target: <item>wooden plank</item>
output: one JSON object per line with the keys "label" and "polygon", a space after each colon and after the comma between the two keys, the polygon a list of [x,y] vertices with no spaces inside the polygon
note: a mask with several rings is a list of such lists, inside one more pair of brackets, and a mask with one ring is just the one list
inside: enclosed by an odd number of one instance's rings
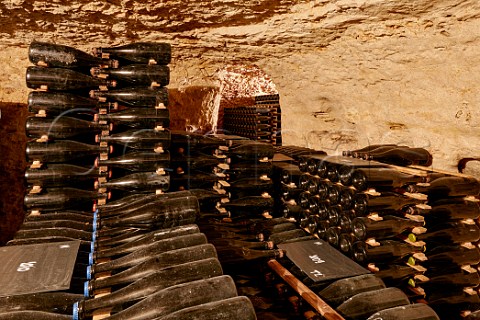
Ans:
{"label": "wooden plank", "polygon": [[471,175],[455,172],[439,169],[435,169],[433,168],[416,165],[412,165],[408,167],[410,168],[424,170],[429,172],[433,172],[445,174],[453,176],[461,177],[466,178],[473,178]]}
{"label": "wooden plank", "polygon": [[318,312],[327,320],[346,320],[317,295],[312,291],[285,268],[276,260],[268,260],[268,266],[275,272],[287,283],[306,301]]}

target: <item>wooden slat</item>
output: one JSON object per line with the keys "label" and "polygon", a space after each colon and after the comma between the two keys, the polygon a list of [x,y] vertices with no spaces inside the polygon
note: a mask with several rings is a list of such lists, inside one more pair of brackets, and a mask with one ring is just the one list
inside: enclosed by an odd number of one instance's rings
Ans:
{"label": "wooden slat", "polygon": [[445,174],[460,177],[469,178],[473,178],[471,175],[455,172],[439,169],[435,169],[433,168],[416,165],[410,165],[409,168],[424,170],[428,172],[433,172]]}
{"label": "wooden slat", "polygon": [[273,260],[268,261],[268,266],[282,278],[286,282],[306,301],[327,320],[346,320],[317,295],[312,291],[305,285],[300,281],[277,261],[272,259]]}

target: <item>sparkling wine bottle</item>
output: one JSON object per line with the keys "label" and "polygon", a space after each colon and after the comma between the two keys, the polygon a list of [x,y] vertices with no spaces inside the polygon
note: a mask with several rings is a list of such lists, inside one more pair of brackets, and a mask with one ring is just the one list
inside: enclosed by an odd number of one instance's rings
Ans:
{"label": "sparkling wine bottle", "polygon": [[93,167],[88,168],[67,164],[47,164],[38,169],[28,168],[25,173],[25,178],[27,185],[32,186],[53,187],[70,186],[72,182],[79,183],[92,187],[93,183],[96,178],[109,176],[107,172],[102,173]]}
{"label": "sparkling wine bottle", "polygon": [[97,156],[101,153],[108,153],[112,151],[111,148],[98,145],[92,145],[70,140],[57,140],[59,141],[37,142],[28,142],[26,148],[26,156],[28,162],[35,161],[55,163],[61,163],[88,157]]}
{"label": "sparkling wine bottle", "polygon": [[108,80],[98,79],[70,69],[60,68],[47,68],[31,66],[27,67],[26,76],[26,83],[28,88],[35,89],[46,89],[56,91],[66,91],[99,88],[102,90],[107,90],[108,88],[112,88],[116,86],[116,80]]}
{"label": "sparkling wine bottle", "polygon": [[440,318],[431,307],[423,303],[417,303],[413,304],[395,307],[382,310],[371,315],[367,320],[374,320],[378,319],[387,320],[440,320]]}
{"label": "sparkling wine bottle", "polygon": [[127,148],[137,149],[142,150],[154,150],[157,152],[162,152],[168,149],[170,145],[170,132],[167,130],[143,129],[140,130],[134,129],[114,134],[107,136],[98,136],[98,142],[104,142],[118,144]]}
{"label": "sparkling wine bottle", "polygon": [[106,121],[114,124],[114,127],[123,126],[135,128],[148,128],[152,129],[158,126],[169,128],[170,118],[169,110],[165,108],[164,109],[146,108],[129,108],[116,112],[112,112],[104,114],[98,114],[97,119],[100,121]]}
{"label": "sparkling wine bottle", "polygon": [[171,57],[171,45],[167,43],[141,42],[138,42],[114,47],[99,47],[94,49],[94,55],[106,59],[114,58],[122,60],[120,62],[128,61],[139,64],[153,63],[162,65],[170,63]]}
{"label": "sparkling wine bottle", "polygon": [[51,139],[67,139],[81,136],[82,139],[85,136],[98,134],[109,131],[109,126],[66,116],[61,116],[54,118],[36,117],[27,117],[25,129],[27,137],[34,138],[40,138],[45,136]]}
{"label": "sparkling wine bottle", "polygon": [[169,84],[170,72],[168,66],[162,65],[137,65],[132,65],[124,66],[117,69],[105,69],[96,67],[91,69],[92,76],[99,78],[104,78],[113,79],[117,81],[117,85],[136,86],[148,86],[152,85],[159,86],[165,86]]}
{"label": "sparkling wine bottle", "polygon": [[138,173],[133,173],[120,178],[110,180],[105,182],[101,181],[97,181],[95,184],[95,188],[101,188],[121,190],[129,191],[142,192],[149,192],[159,190],[164,192],[168,190],[170,185],[170,175],[161,175],[155,172],[136,172]]}
{"label": "sparkling wine bottle", "polygon": [[130,88],[124,88],[115,90],[105,91],[94,90],[90,91],[90,97],[97,99],[101,102],[116,102],[121,105],[129,107],[156,107],[163,108],[168,105],[168,90],[164,87],[159,88],[155,87],[142,88],[140,87],[132,87]]}

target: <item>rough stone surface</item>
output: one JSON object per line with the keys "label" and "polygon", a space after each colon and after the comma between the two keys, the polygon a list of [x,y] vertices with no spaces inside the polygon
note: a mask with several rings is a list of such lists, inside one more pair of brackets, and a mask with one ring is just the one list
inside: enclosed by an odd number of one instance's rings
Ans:
{"label": "rough stone surface", "polygon": [[[147,0],[140,2],[128,0],[97,1],[75,0],[66,5],[61,1],[8,0],[0,2],[0,50],[0,65],[4,74],[0,79],[0,102],[25,102],[27,91],[24,82],[25,67],[29,64],[26,57],[28,44],[34,39],[53,41],[86,50],[93,47],[123,44],[134,41],[169,41],[174,49],[171,88],[183,93],[187,87],[194,86],[208,90],[218,87],[217,71],[232,64],[256,64],[270,76],[281,96],[283,137],[286,144],[296,144],[322,149],[332,154],[347,149],[365,146],[370,143],[393,142],[427,148],[434,156],[434,167],[454,170],[458,159],[467,156],[479,156],[480,128],[479,90],[480,76],[480,2],[476,0],[317,0],[313,1],[265,0],[155,1]],[[210,103],[196,102],[200,107]],[[205,90],[203,97],[210,96]],[[480,176],[479,170],[472,171]]]}

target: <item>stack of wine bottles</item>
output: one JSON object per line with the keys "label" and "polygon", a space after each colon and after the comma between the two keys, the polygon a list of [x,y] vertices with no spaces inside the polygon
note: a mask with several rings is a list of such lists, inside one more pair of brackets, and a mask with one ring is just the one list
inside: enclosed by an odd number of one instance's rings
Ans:
{"label": "stack of wine bottles", "polygon": [[425,148],[415,148],[393,144],[379,144],[377,145],[370,145],[364,148],[353,150],[349,150],[343,151],[342,155],[367,160],[372,160],[380,162],[403,166],[410,165],[415,165],[428,166],[432,165],[433,157]]}
{"label": "stack of wine bottles", "polygon": [[257,141],[278,145],[282,145],[281,130],[281,113],[278,94],[266,95],[255,96],[255,106],[239,106],[229,107],[224,109],[224,129],[231,134],[242,136]]}

